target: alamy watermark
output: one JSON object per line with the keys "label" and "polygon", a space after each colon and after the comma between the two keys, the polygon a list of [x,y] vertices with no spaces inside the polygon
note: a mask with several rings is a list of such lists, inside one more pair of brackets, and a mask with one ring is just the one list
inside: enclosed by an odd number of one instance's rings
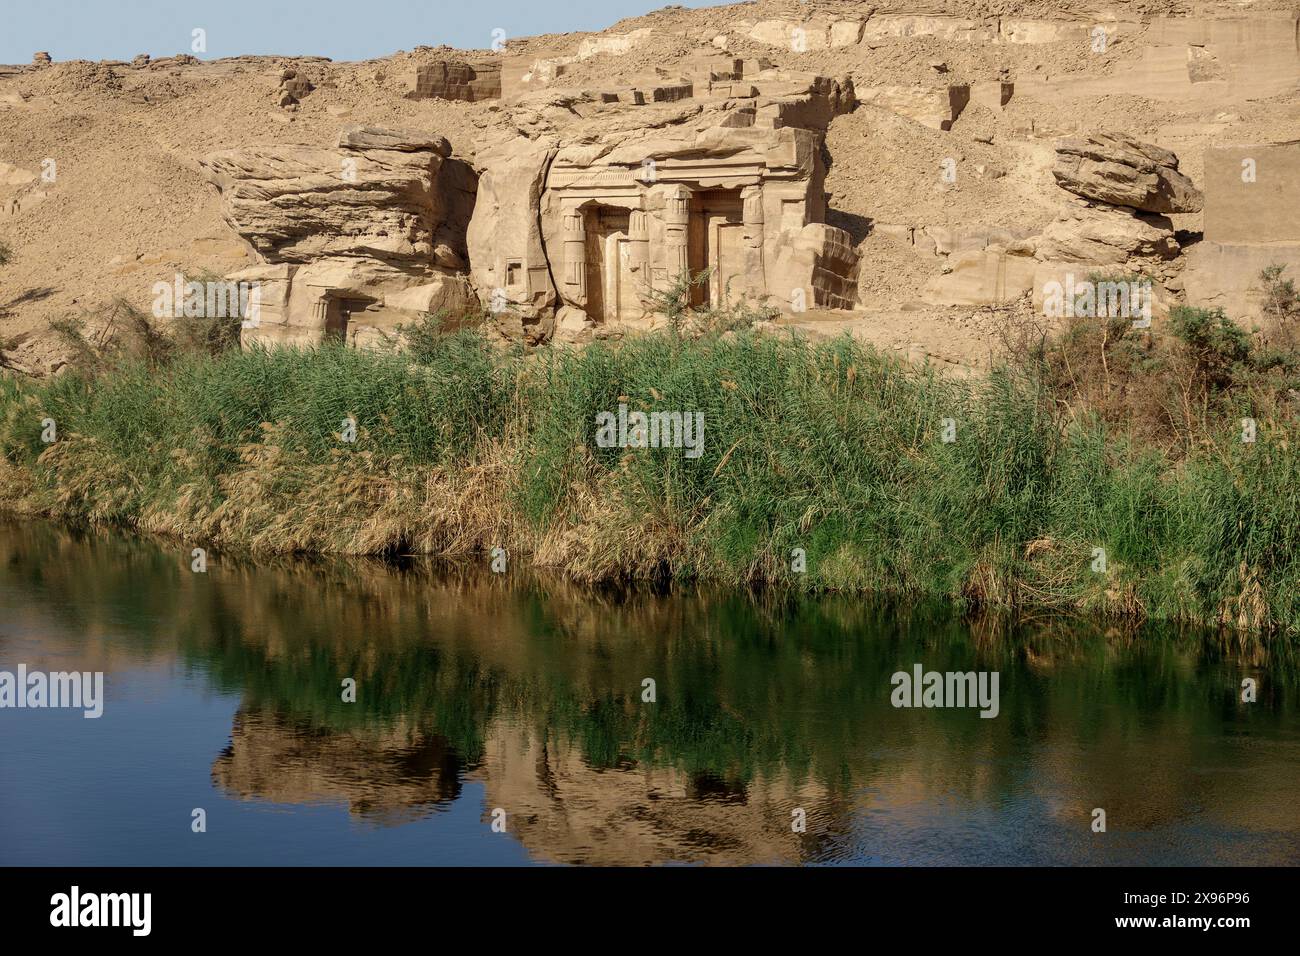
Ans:
{"label": "alamy watermark", "polygon": [[697,459],[703,454],[704,432],[704,412],[656,411],[652,412],[630,411],[625,403],[620,403],[617,414],[607,411],[599,412],[595,417],[597,445],[602,448],[682,448],[686,458]]}
{"label": "alamy watermark", "polygon": [[29,671],[26,664],[19,664],[16,672],[0,670],[0,709],[11,708],[66,708],[83,709],[83,718],[92,719],[102,716],[104,703],[103,690],[104,672],[55,672]]}
{"label": "alamy watermark", "polygon": [[912,673],[900,671],[893,674],[891,680],[894,689],[891,694],[891,704],[896,708],[966,708],[980,707],[980,718],[995,718],[1000,711],[999,690],[999,672],[949,672],[925,671],[920,663],[914,665]]}
{"label": "alamy watermark", "polygon": [[1043,310],[1046,317],[1052,318],[1095,317],[1131,319],[1135,328],[1148,328],[1151,324],[1154,294],[1151,280],[1139,277],[1129,280],[1085,279],[1077,282],[1073,273],[1066,273],[1063,283],[1055,280],[1045,283],[1043,289]]}
{"label": "alamy watermark", "polygon": [[260,281],[188,280],[180,273],[175,273],[173,282],[159,281],[151,288],[154,296],[152,311],[155,318],[240,318],[244,328],[255,328],[260,325],[261,289]]}
{"label": "alamy watermark", "polygon": [[57,928],[98,927],[130,927],[134,936],[141,937],[150,935],[152,893],[104,893],[82,892],[79,886],[73,885],[68,893],[56,893],[51,898],[50,925]]}

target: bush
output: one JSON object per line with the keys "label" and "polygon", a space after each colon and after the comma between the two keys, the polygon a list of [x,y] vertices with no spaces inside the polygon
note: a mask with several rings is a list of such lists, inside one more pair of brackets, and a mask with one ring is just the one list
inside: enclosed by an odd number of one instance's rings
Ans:
{"label": "bush", "polygon": [[703,270],[693,276],[688,270],[683,270],[676,278],[671,286],[664,288],[651,288],[646,295],[644,305],[649,312],[664,315],[672,331],[679,331],[691,309],[693,290],[702,285],[708,280],[711,270]]}
{"label": "bush", "polygon": [[100,373],[122,363],[141,362],[152,368],[162,367],[182,355],[197,354],[215,356],[240,347],[242,320],[238,317],[178,317],[162,322],[123,299],[114,300],[106,311],[104,321],[93,325],[83,320],[61,319],[50,322],[50,328],[68,350],[73,364],[89,372]]}
{"label": "bush", "polygon": [[1213,388],[1220,389],[1232,384],[1238,368],[1248,362],[1251,355],[1250,336],[1239,326],[1227,317],[1223,310],[1177,306],[1170,310],[1169,327],[1172,334],[1187,347],[1197,370]]}
{"label": "bush", "polygon": [[1297,332],[1297,325],[1300,320],[1300,296],[1295,287],[1293,280],[1283,277],[1286,266],[1275,264],[1264,268],[1259,276],[1263,297],[1264,320],[1261,331],[1263,339],[1269,346],[1284,352],[1294,352],[1300,344],[1300,336]]}

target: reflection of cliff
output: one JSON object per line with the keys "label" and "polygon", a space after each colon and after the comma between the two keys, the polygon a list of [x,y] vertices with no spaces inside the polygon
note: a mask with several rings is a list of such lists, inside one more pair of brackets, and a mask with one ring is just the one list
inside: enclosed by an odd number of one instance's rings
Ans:
{"label": "reflection of cliff", "polygon": [[[819,783],[794,784],[787,774],[758,778],[746,784],[654,766],[593,767],[577,748],[539,739],[512,722],[497,722],[487,739],[487,757],[478,769],[468,769],[442,739],[409,728],[341,733],[296,723],[280,713],[240,711],[235,718],[230,746],[213,762],[213,783],[232,796],[292,805],[347,803],[352,814],[383,825],[395,825],[436,810],[460,796],[462,778],[482,780],[487,787],[487,810],[500,806],[508,812],[508,831],[538,859],[560,863],[639,864],[678,861],[724,864],[801,862],[826,829],[846,827],[844,804]],[[791,827],[791,809],[806,809],[809,834],[796,834]]]}
{"label": "reflection of cliff", "polygon": [[347,803],[352,814],[386,823],[398,823],[453,801],[460,793],[460,775],[465,767],[443,739],[412,728],[371,728],[359,733],[339,733],[307,727],[280,713],[239,711],[234,720],[230,744],[213,763],[213,783],[237,797],[284,803]]}
{"label": "reflection of cliff", "polygon": [[[634,766],[611,769],[592,767],[575,748],[566,748],[531,736],[516,726],[504,725],[490,737],[481,775],[487,786],[487,806],[508,809],[508,829],[539,860],[572,864],[641,865],[676,861],[715,864],[786,864],[802,862],[831,817],[844,817],[844,804],[820,782],[793,783],[788,773],[759,777],[746,784],[724,781],[705,773],[691,774],[670,767]],[[798,807],[808,810],[808,834],[796,834],[791,828],[791,809]]]}
{"label": "reflection of cliff", "polygon": [[[784,605],[716,595],[610,598],[531,581],[363,562],[248,565],[215,557],[206,576],[189,573],[184,554],[112,537],[77,540],[38,526],[0,528],[0,594],[13,597],[0,622],[0,663],[26,632],[41,633],[44,651],[80,665],[183,667],[242,699],[227,750],[212,763],[215,786],[232,796],[287,804],[340,803],[368,821],[399,824],[455,800],[464,781],[482,781],[487,806],[506,809],[509,833],[539,859],[563,862],[791,862],[871,857],[892,861],[896,839],[936,833],[966,813],[981,825],[1027,818],[1066,861],[1106,862],[1123,840],[1163,839],[1166,832],[1228,834],[1214,848],[1222,862],[1283,862],[1300,856],[1300,762],[1293,760],[1295,670],[1283,646],[1228,647],[1209,635],[1146,630],[1101,634],[1071,620],[1016,628],[970,625],[953,616],[838,599]],[[890,673],[915,661],[937,670],[991,669],[1001,673],[1001,712],[991,721],[962,710],[895,710],[888,703]],[[1091,840],[1088,815],[1096,805],[1108,809],[1112,840]],[[1243,708],[1237,690],[1243,674],[1262,677],[1259,703]],[[343,676],[358,679],[357,703],[339,701]],[[808,833],[792,833],[790,810],[807,809]],[[657,702],[641,702],[641,680],[655,678]]]}

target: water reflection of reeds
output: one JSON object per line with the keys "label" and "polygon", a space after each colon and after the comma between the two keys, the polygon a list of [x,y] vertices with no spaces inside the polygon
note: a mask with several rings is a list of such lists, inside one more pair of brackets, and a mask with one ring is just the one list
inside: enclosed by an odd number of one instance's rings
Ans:
{"label": "water reflection of reeds", "polygon": [[[1294,727],[1295,656],[1285,645],[1187,629],[1103,627],[1063,617],[960,619],[942,608],[830,597],[815,601],[711,591],[666,594],[588,590],[559,579],[495,575],[467,565],[323,559],[253,562],[214,556],[205,575],[190,572],[188,551],[112,536],[85,536],[31,524],[0,528],[4,592],[24,595],[9,622],[76,652],[85,667],[119,668],[143,661],[174,660],[242,701],[228,748],[213,761],[214,783],[229,795],[279,802],[346,802],[359,817],[390,824],[434,811],[457,797],[464,777],[484,780],[490,806],[509,806],[515,832],[540,856],[569,861],[648,862],[670,859],[777,862],[831,857],[864,815],[921,820],[937,798],[993,809],[1024,798],[1039,802],[1050,825],[1085,835],[1092,806],[1119,808],[1115,826],[1143,830],[1178,825],[1192,811],[1259,837],[1283,857],[1294,852],[1300,762],[1278,763],[1273,748],[1232,747],[1233,738]],[[1002,714],[987,721],[966,710],[897,711],[888,705],[891,673],[918,662],[933,670],[999,670]],[[1241,705],[1238,686],[1245,675],[1261,681],[1258,704]],[[790,809],[809,809],[809,834],[790,832]],[[340,700],[343,677],[359,681],[355,705]],[[656,680],[657,703],[640,701],[645,677]]]}

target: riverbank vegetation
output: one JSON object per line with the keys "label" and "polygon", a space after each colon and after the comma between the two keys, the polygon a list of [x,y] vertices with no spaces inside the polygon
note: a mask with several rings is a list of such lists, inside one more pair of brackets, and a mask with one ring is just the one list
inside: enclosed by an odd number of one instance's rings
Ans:
{"label": "riverbank vegetation", "polygon": [[[558,569],[584,582],[696,579],[731,584],[940,596],[971,604],[1054,608],[1285,631],[1300,629],[1300,429],[1294,409],[1300,362],[1283,337],[1291,317],[1281,315],[1273,338],[1247,334],[1219,312],[1179,308],[1153,333],[1116,320],[1074,320],[1063,332],[1022,343],[1009,362],[985,376],[960,381],[883,355],[848,338],[813,343],[784,332],[668,330],[575,349],[503,349],[484,331],[411,330],[403,351],[361,351],[330,345],[308,350],[237,349],[209,329],[158,338],[142,326],[76,369],[48,380],[0,378],[0,508],[77,523],[104,523],[177,537],[189,545],[263,553],[434,554],[482,558],[503,547],[510,561]],[[600,447],[595,439],[597,415],[631,411],[704,414],[703,451],[693,459],[680,448]]]}

